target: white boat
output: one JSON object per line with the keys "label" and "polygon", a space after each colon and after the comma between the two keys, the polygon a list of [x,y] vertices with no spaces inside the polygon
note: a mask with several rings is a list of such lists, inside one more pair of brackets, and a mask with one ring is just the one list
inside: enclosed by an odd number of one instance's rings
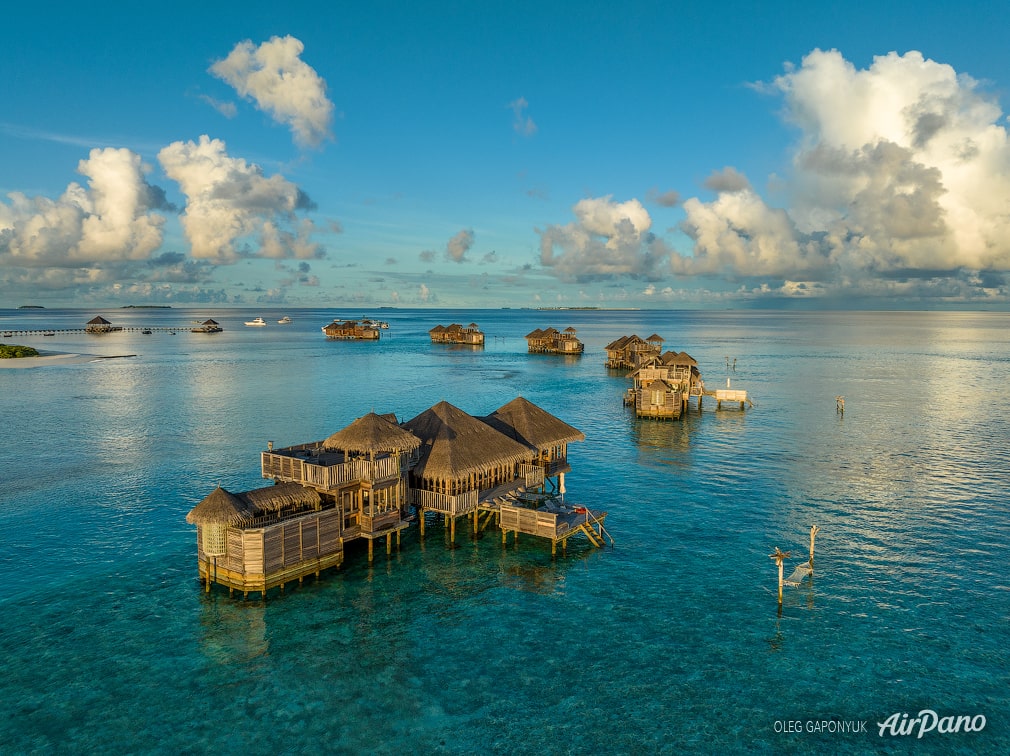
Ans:
{"label": "white boat", "polygon": [[372,319],[366,318],[361,321],[362,325],[373,328],[377,328],[388,329],[389,325],[388,322]]}
{"label": "white boat", "polygon": [[278,322],[278,324],[287,324],[292,322],[292,320],[289,316],[285,316],[276,322]]}
{"label": "white boat", "polygon": [[244,324],[247,326],[258,327],[262,327],[268,325],[262,317],[257,317],[250,321],[246,321]]}

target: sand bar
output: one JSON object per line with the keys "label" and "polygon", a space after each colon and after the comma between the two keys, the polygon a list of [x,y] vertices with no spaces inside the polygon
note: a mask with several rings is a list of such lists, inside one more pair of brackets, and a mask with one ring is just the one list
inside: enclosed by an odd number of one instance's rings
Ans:
{"label": "sand bar", "polygon": [[[28,368],[48,366],[79,364],[113,358],[108,356],[89,354],[53,352],[39,350],[39,357],[5,358],[0,359],[0,368]],[[117,355],[113,357],[131,357],[136,355]]]}

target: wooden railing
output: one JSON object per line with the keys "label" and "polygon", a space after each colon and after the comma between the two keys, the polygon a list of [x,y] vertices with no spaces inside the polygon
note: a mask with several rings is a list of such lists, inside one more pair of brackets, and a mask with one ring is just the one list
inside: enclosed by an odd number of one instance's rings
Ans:
{"label": "wooden railing", "polygon": [[[515,506],[503,503],[500,508],[500,525],[503,530],[514,531],[553,539],[557,537],[559,533],[558,515],[556,513]],[[562,522],[563,529],[567,528],[567,523]]]}
{"label": "wooden railing", "polygon": [[263,452],[261,456],[262,477],[307,484],[321,489],[333,489],[342,484],[355,481],[367,481],[376,482],[396,478],[401,475],[401,467],[406,464],[406,457],[385,457],[374,461],[355,459],[337,465],[320,465],[299,457]]}
{"label": "wooden railing", "polygon": [[410,504],[416,507],[439,512],[453,516],[470,513],[476,509],[478,501],[477,491],[470,491],[457,495],[452,496],[424,490],[414,489],[409,489],[408,499]]}

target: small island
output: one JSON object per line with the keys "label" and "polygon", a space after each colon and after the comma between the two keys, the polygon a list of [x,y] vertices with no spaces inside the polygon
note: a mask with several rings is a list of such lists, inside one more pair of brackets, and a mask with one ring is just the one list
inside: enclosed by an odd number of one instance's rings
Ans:
{"label": "small island", "polygon": [[34,357],[40,356],[38,351],[31,347],[19,345],[12,345],[0,344],[0,359],[8,359]]}

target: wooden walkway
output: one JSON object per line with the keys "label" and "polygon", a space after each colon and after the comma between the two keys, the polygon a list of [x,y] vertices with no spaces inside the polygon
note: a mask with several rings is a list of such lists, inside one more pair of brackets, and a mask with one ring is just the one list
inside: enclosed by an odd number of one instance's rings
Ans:
{"label": "wooden walkway", "polygon": [[32,329],[28,330],[6,329],[0,329],[0,333],[5,339],[17,336],[30,336],[34,335],[49,336],[69,334],[91,334],[101,336],[121,332],[138,332],[151,331],[176,333],[182,331],[189,331],[189,327],[145,326],[131,326],[127,327],[117,327],[108,331],[90,331],[85,328],[55,329]]}

